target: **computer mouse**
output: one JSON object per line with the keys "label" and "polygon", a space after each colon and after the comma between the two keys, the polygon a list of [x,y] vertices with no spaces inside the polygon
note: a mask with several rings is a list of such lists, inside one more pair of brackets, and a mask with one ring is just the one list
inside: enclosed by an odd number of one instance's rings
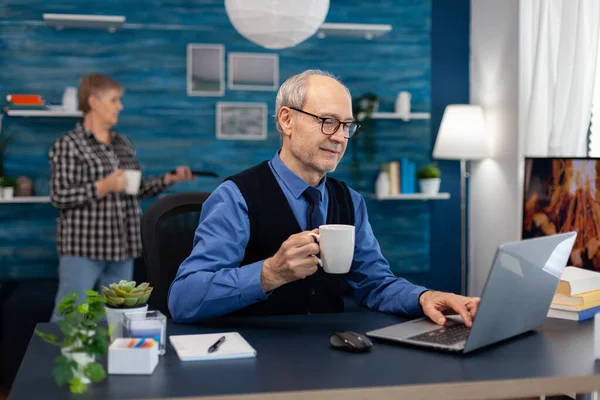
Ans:
{"label": "computer mouse", "polygon": [[334,348],[346,351],[353,352],[366,352],[370,350],[372,346],[372,342],[365,335],[358,333],[350,331],[344,332],[337,332],[333,333],[330,337],[330,343]]}

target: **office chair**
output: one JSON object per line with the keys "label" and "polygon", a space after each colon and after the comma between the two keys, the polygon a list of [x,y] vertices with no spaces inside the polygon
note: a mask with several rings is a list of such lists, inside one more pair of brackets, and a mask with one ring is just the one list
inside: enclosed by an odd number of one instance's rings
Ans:
{"label": "office chair", "polygon": [[149,300],[150,307],[158,310],[170,318],[168,307],[168,293],[170,285],[174,279],[181,263],[190,253],[193,247],[194,234],[198,224],[200,212],[204,202],[209,196],[210,192],[186,192],[170,194],[159,199],[149,206],[142,216],[142,233],[143,255],[147,274],[148,282],[154,288]]}

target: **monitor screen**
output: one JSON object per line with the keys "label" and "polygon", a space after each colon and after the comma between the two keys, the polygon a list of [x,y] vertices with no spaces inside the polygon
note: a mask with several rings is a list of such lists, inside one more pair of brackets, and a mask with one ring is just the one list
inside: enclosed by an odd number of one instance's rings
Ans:
{"label": "monitor screen", "polygon": [[525,158],[524,197],[522,237],[529,238],[573,231],[578,233],[568,264],[589,269],[600,270],[600,195],[595,188],[600,185],[600,159],[582,158]]}

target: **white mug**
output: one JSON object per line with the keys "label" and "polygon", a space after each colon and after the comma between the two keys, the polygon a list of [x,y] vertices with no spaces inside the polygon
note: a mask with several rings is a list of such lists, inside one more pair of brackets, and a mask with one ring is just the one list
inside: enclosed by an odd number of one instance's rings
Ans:
{"label": "white mug", "polygon": [[344,274],[349,272],[353,260],[355,240],[355,227],[350,225],[335,225],[320,225],[318,234],[310,232],[309,235],[315,237],[319,243],[321,257],[318,262],[325,272],[333,274]]}
{"label": "white mug", "polygon": [[139,170],[128,169],[123,171],[127,180],[127,184],[124,192],[130,195],[135,195],[138,193],[141,181],[141,171]]}

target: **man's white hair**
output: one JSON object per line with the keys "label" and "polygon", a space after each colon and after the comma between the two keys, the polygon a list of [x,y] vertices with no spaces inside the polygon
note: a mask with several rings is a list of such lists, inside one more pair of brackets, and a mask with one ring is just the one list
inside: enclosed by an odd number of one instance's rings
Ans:
{"label": "man's white hair", "polygon": [[350,90],[336,77],[330,73],[319,69],[310,69],[289,78],[281,85],[277,94],[274,119],[276,124],[277,131],[281,134],[282,130],[281,126],[278,120],[278,115],[280,110],[283,106],[301,109],[305,105],[308,86],[308,77],[312,75],[329,77],[335,80],[343,86],[350,96]]}

